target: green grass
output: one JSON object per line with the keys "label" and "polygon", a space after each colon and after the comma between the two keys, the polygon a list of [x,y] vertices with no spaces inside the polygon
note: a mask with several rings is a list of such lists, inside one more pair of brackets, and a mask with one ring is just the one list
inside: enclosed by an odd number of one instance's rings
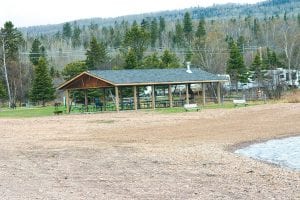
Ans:
{"label": "green grass", "polygon": [[[17,107],[17,109],[0,108],[0,118],[21,118],[38,117],[49,116],[53,116],[55,108],[52,106],[48,106],[46,107],[37,107],[23,108]],[[232,102],[227,102],[223,104],[208,103],[201,109],[231,109],[235,108]],[[147,109],[147,111],[152,112],[156,112],[164,114],[164,113],[168,114],[169,113],[178,113],[185,112],[185,109],[182,107],[177,107],[173,108],[158,108],[154,110],[150,109]],[[250,106],[262,104],[265,102],[254,101],[256,102],[248,102]],[[63,111],[63,115],[64,114],[66,109],[62,106],[57,109]],[[80,111],[76,110],[75,111],[71,111],[71,113],[80,113]],[[98,122],[101,123],[114,123],[109,121],[108,122],[104,121]],[[195,111],[188,111],[191,112],[197,112]],[[238,106],[241,107],[243,106]]]}
{"label": "green grass", "polygon": [[[55,110],[53,106],[49,106],[45,107],[37,107],[23,108],[17,107],[16,109],[0,108],[0,118],[20,118],[37,117],[50,116],[54,115],[54,110]],[[58,109],[63,111],[66,109],[63,107],[61,107]]]}
{"label": "green grass", "polygon": [[[205,106],[201,106],[202,109],[236,109],[241,107],[245,107],[242,105],[240,105],[236,107],[234,105],[232,102],[226,102],[222,104],[208,103]],[[177,113],[186,112],[184,108],[182,107],[177,107],[175,108],[159,108],[155,109],[155,112],[163,113]],[[264,102],[262,101],[254,101],[252,102],[246,102],[248,103],[247,107],[250,106],[252,106],[264,104]],[[191,112],[197,112],[196,110],[194,111],[188,111]]]}

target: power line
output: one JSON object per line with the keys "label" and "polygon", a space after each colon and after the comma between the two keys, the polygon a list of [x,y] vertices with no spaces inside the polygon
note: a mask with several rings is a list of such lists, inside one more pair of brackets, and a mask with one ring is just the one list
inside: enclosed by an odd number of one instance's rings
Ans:
{"label": "power line", "polygon": [[[211,54],[229,54],[231,50],[227,49],[222,49],[214,50],[205,48],[201,48],[202,49],[177,49],[169,50],[172,52],[178,54],[189,54],[190,52],[195,53],[201,52]],[[46,53],[47,56],[54,57],[77,57],[82,56],[80,57],[86,56],[86,52],[84,51],[62,51],[64,52],[59,51],[57,52],[50,52]],[[242,52],[249,51],[255,51],[259,49],[261,47],[253,46],[248,46],[250,47],[244,47],[243,49],[239,49],[244,51]],[[144,53],[150,53],[161,52],[164,50],[161,48],[155,48],[149,51],[145,51]],[[21,52],[20,52],[21,55],[46,55],[43,53]],[[127,50],[127,48],[121,47],[117,48],[112,48],[115,50],[107,53],[110,54],[114,53],[118,51]],[[34,58],[39,58],[37,57],[31,57]]]}

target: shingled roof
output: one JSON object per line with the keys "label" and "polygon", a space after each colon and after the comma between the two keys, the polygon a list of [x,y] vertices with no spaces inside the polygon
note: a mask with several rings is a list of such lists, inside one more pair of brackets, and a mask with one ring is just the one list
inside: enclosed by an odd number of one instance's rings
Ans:
{"label": "shingled roof", "polygon": [[86,72],[96,77],[98,77],[111,83],[114,85],[130,85],[137,84],[139,85],[152,83],[150,84],[173,83],[179,83],[202,82],[214,82],[227,81],[225,78],[220,76],[209,73],[198,68],[191,69],[192,73],[188,73],[185,68],[178,68],[174,69],[143,69],[121,70],[95,70]]}
{"label": "shingled roof", "polygon": [[63,89],[67,85],[68,85],[84,76],[90,76],[105,82],[111,85],[118,86],[141,85],[150,85],[173,84],[200,83],[203,82],[224,82],[228,80],[223,76],[219,76],[202,70],[198,68],[192,68],[190,73],[187,72],[186,68],[177,68],[175,69],[143,69],[121,70],[93,70],[84,72],[70,80],[61,85],[58,89]]}

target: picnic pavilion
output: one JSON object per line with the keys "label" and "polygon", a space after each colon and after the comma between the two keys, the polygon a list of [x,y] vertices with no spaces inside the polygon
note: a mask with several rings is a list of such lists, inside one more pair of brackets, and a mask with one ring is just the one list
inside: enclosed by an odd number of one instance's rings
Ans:
{"label": "picnic pavilion", "polygon": [[[59,86],[57,89],[65,91],[65,98],[67,111],[70,112],[70,91],[82,90],[85,91],[84,105],[88,106],[87,90],[92,89],[99,89],[103,91],[102,104],[106,105],[106,97],[108,88],[113,99],[114,109],[116,111],[124,110],[122,109],[127,105],[131,105],[130,109],[135,110],[146,108],[150,108],[154,109],[158,107],[177,107],[192,103],[191,102],[191,84],[197,84],[201,88],[202,100],[203,106],[206,102],[206,94],[207,86],[214,84],[216,90],[215,94],[217,103],[221,103],[221,84],[229,80],[221,76],[209,73],[198,68],[190,68],[189,66],[186,68],[164,69],[143,69],[121,70],[96,70],[86,71]],[[175,89],[178,85],[185,88],[181,95],[182,99],[174,98],[173,96]],[[125,98],[123,94],[123,88],[126,88],[130,90],[131,97]],[[151,88],[146,101],[142,94],[146,87]],[[157,90],[163,91],[165,99],[160,99]]]}

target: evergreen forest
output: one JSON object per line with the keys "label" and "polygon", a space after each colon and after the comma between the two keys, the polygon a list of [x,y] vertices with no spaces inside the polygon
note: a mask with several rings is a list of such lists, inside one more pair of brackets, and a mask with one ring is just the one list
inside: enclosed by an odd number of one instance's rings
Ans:
{"label": "evergreen forest", "polygon": [[229,74],[234,82],[247,81],[247,75],[249,71],[254,71],[254,79],[260,79],[262,70],[281,68],[294,69],[300,69],[300,2],[295,0],[270,0],[251,5],[228,4],[202,8],[198,7],[180,10],[159,12],[105,19],[97,18],[80,20],[54,25],[16,28],[12,22],[7,22],[1,26],[0,36],[1,40],[0,59],[1,64],[0,89],[0,101],[8,102],[9,106],[31,102],[39,103],[43,105],[47,102],[55,99],[55,87],[83,71],[97,69],[106,70],[158,68],[173,68],[184,67],[187,61],[191,62],[193,66],[216,74]]}

